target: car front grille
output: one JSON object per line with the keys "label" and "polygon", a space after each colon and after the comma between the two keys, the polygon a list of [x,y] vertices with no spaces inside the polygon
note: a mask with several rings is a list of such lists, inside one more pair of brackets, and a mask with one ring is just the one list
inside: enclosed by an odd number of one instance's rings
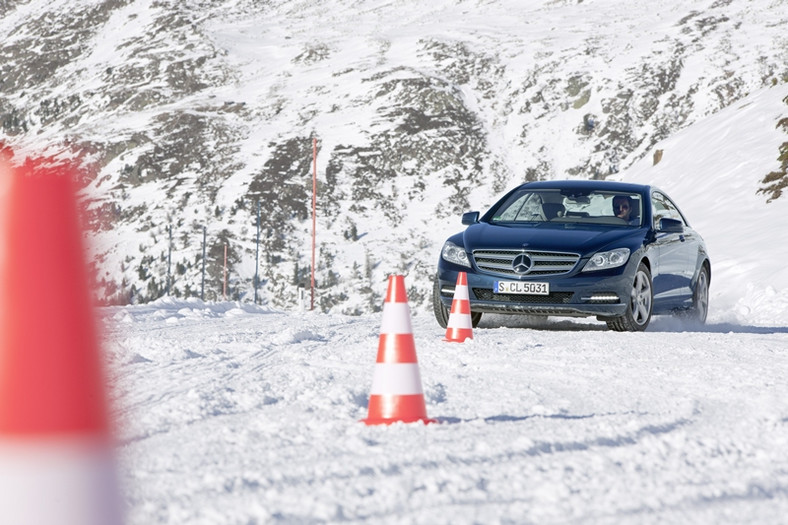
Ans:
{"label": "car front grille", "polygon": [[536,304],[568,304],[574,294],[571,292],[554,292],[547,295],[502,294],[495,293],[491,290],[486,288],[472,288],[473,293],[478,300],[485,301],[493,301],[505,303]]}
{"label": "car front grille", "polygon": [[[477,266],[482,272],[508,277],[518,277],[522,275],[535,276],[552,276],[565,274],[571,272],[580,258],[579,254],[572,253],[518,250],[502,250],[475,250],[472,255]],[[525,254],[530,258],[532,265],[528,272],[521,274],[514,271],[513,264],[514,259],[520,254]]]}

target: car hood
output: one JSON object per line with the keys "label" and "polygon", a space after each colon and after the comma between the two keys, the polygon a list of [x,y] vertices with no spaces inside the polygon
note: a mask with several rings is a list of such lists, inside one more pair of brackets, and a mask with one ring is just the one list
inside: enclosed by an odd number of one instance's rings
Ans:
{"label": "car hood", "polygon": [[486,223],[480,223],[469,226],[462,235],[463,244],[467,251],[482,249],[520,249],[571,252],[586,255],[605,249],[612,249],[620,247],[629,247],[633,252],[642,241],[646,229],[614,228],[591,228],[574,226],[538,224],[533,226],[494,225]]}

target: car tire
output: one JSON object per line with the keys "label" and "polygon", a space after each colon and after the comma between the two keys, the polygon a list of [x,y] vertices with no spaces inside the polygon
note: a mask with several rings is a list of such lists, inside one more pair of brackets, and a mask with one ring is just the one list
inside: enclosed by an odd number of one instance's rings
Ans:
{"label": "car tire", "polygon": [[651,274],[647,266],[641,262],[636,272],[632,285],[626,311],[622,316],[607,320],[607,324],[610,329],[617,331],[628,331],[633,332],[644,331],[648,325],[652,316],[653,304],[653,296],[652,279]]}
{"label": "car tire", "polygon": [[434,281],[432,298],[433,306],[433,311],[436,319],[441,328],[447,328],[448,323],[449,311],[443,304],[440,297],[440,282],[436,275],[436,277]]}
{"label": "car tire", "polygon": [[708,268],[704,265],[700,270],[693,293],[693,300],[691,308],[687,311],[687,318],[696,323],[705,324],[708,312],[709,296],[709,288],[710,282]]}
{"label": "car tire", "polygon": [[[448,327],[448,322],[450,314],[450,310],[444,306],[440,296],[440,282],[436,275],[434,282],[432,299],[433,303],[433,311],[436,319],[440,327],[444,329]],[[482,317],[482,312],[471,312],[471,320],[473,329],[477,327]]]}

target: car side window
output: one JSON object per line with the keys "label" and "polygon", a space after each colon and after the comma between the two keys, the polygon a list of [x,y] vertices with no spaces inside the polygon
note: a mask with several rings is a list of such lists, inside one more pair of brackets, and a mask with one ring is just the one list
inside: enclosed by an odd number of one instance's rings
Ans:
{"label": "car side window", "polygon": [[653,192],[652,197],[653,223],[654,228],[658,230],[659,224],[661,219],[666,218],[674,219],[682,222],[686,227],[686,222],[677,208],[670,200],[667,196],[659,192]]}

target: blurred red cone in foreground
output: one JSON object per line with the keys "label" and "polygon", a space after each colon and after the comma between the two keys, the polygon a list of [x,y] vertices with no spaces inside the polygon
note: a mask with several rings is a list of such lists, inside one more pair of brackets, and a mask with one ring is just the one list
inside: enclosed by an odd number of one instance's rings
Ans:
{"label": "blurred red cone in foreground", "polygon": [[444,341],[451,342],[463,342],[467,339],[473,339],[472,323],[466,272],[459,272],[454,293]]}
{"label": "blurred red cone in foreground", "polygon": [[0,165],[0,523],[32,525],[104,525],[121,523],[102,360],[92,307],[74,189],[69,169],[44,168],[28,163],[16,170]]}
{"label": "blurred red cone in foreground", "polygon": [[387,295],[383,307],[382,324],[377,357],[368,408],[368,418],[362,421],[368,425],[389,424],[397,422],[409,423],[419,421],[430,423],[435,421],[427,418],[426,410],[411,324],[411,318],[403,276],[389,276]]}

